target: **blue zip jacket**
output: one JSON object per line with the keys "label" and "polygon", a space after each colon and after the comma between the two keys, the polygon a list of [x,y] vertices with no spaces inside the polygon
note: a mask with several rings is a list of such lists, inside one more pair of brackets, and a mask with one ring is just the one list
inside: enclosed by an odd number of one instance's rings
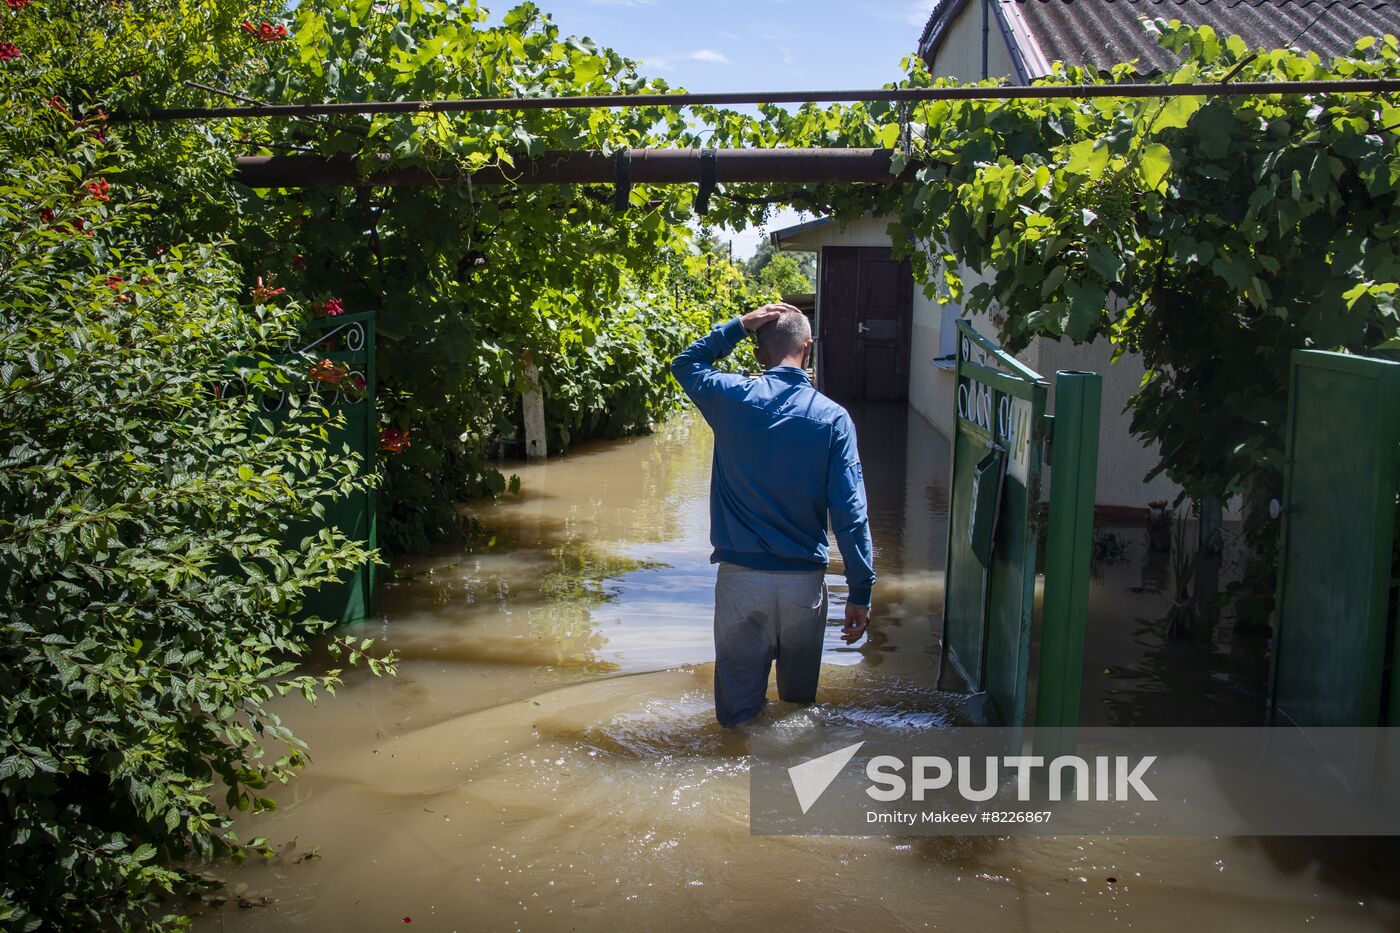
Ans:
{"label": "blue zip jacket", "polygon": [[778,365],[754,379],[716,370],[713,364],[729,355],[748,333],[737,317],[718,326],[677,356],[670,370],[713,429],[715,440],[711,485],[711,562],[725,562],[759,570],[804,571],[826,568],[828,556],[828,512],[845,565],[850,605],[869,606],[875,577],[863,479],[853,424],[846,410],[814,389],[802,368]]}

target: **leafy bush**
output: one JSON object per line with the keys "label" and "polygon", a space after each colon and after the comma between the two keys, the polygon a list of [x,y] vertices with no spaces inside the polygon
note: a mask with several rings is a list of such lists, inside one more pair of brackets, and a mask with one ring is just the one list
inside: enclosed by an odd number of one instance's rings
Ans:
{"label": "leafy bush", "polygon": [[672,252],[650,280],[629,276],[629,285],[615,308],[602,310],[593,326],[560,327],[555,333],[557,342],[547,358],[557,364],[541,370],[551,449],[559,450],[574,442],[599,437],[612,438],[649,431],[652,425],[685,404],[683,392],[669,374],[670,360],[717,321],[740,313],[759,301],[737,265],[712,252]]}
{"label": "leafy bush", "polygon": [[[271,808],[260,789],[288,778],[301,759],[301,745],[265,705],[280,693],[333,688],[337,674],[296,674],[296,660],[321,622],[292,622],[304,593],[374,556],[330,530],[289,542],[289,525],[318,516],[328,498],[363,487],[357,459],[324,450],[329,415],[306,386],[305,361],[283,366],[271,358],[295,334],[300,310],[262,291],[253,303],[225,244],[151,241],[150,203],[121,179],[130,155],[108,137],[96,111],[79,120],[42,72],[3,71],[0,209],[0,685],[1,921],[17,929],[160,926],[160,898],[190,886],[181,859],[247,849],[230,831],[227,810]],[[257,394],[286,391],[293,413],[275,426],[259,417]],[[289,747],[275,762],[264,757],[268,742]]]}

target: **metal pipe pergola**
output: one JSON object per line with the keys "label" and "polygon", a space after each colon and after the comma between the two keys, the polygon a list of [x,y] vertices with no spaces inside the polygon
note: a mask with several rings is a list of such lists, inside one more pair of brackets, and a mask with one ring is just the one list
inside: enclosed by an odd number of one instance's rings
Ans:
{"label": "metal pipe pergola", "polygon": [[[717,183],[893,183],[907,178],[918,166],[912,164],[897,176],[890,172],[894,150],[862,148],[759,149],[630,149],[612,153],[593,151],[550,151],[534,158],[518,158],[513,166],[496,164],[466,174],[453,167],[390,167],[387,155],[382,170],[363,173],[351,157],[308,155],[246,156],[237,159],[235,179],[252,187],[355,186],[441,186],[467,181],[479,185],[613,183],[624,189],[632,184],[699,184],[706,193]],[[1374,94],[1400,92],[1400,78],[1218,83],[1121,83],[1086,85],[1017,85],[828,91],[703,93],[284,104],[253,102],[238,106],[161,109],[117,119],[151,121],[247,118],[298,118],[389,113],[424,114],[665,106],[767,104],[821,102],[922,102],[940,100],[996,100],[1050,98],[1171,98],[1185,96],[1249,96],[1303,94]]]}

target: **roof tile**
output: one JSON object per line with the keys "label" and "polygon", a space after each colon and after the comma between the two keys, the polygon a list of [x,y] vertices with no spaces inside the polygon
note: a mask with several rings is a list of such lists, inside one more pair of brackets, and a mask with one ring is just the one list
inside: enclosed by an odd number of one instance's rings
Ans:
{"label": "roof tile", "polygon": [[[1177,63],[1171,53],[1159,47],[1142,26],[1141,19],[1178,19],[1190,25],[1209,25],[1222,35],[1239,34],[1251,48],[1295,47],[1316,52],[1325,60],[1350,52],[1358,38],[1369,35],[1400,34],[1400,0],[992,0],[1016,6],[1047,59],[1104,70],[1124,61],[1138,60],[1140,72],[1153,73],[1171,69]],[[920,51],[928,58],[927,44],[936,45],[946,34],[951,13],[954,17],[967,0],[944,0],[936,5],[924,32]]]}

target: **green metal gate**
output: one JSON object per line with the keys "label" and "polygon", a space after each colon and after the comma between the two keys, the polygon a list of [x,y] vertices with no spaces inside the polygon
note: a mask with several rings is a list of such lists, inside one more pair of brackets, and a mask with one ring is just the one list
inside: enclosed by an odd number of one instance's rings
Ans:
{"label": "green metal gate", "polygon": [[1285,465],[1280,558],[1277,592],[1277,624],[1271,665],[1270,720],[1305,726],[1367,726],[1400,723],[1400,692],[1388,686],[1396,658],[1393,550],[1396,518],[1397,446],[1400,442],[1400,363],[1328,352],[1301,350],[1292,354],[1285,445]]}
{"label": "green metal gate", "polygon": [[[1041,532],[1042,469],[1051,422],[1045,411],[1049,385],[1042,377],[977,332],[967,321],[959,321],[955,415],[940,682],[989,696],[994,719],[1009,726],[1025,725],[1032,674],[1037,680],[1035,724],[1042,726],[1074,726],[1078,719],[1097,454],[1101,378],[1091,373],[1057,373],[1056,394],[1058,422],[1048,540],[1039,662],[1031,669],[1038,536]],[[953,671],[961,683],[951,684]]]}
{"label": "green metal gate", "polygon": [[[362,458],[361,470],[368,474],[376,469],[378,434],[375,398],[375,331],[373,311],[357,314],[320,318],[306,325],[301,352],[330,363],[338,378],[335,382],[320,381],[320,401],[329,411],[343,415],[343,424],[328,428],[325,448],[332,454],[338,455],[347,447]],[[307,594],[302,613],[344,625],[375,616],[376,568],[372,562],[345,574],[339,581]],[[376,492],[371,489],[325,501],[322,519],[295,524],[288,532],[288,539],[295,542],[328,526],[371,548],[377,547]],[[285,415],[287,400],[285,395],[263,397],[260,405],[266,416],[274,420]]]}

